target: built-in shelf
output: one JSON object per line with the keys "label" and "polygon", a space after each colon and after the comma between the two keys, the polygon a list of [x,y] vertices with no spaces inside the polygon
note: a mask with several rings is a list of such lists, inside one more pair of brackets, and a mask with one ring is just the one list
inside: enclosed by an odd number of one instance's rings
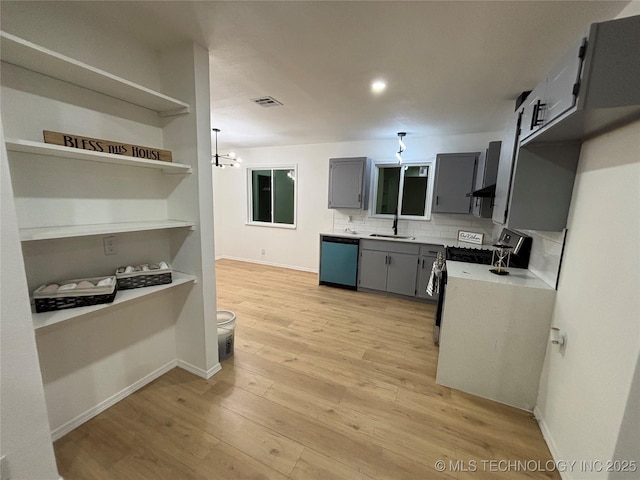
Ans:
{"label": "built-in shelf", "polygon": [[1,60],[69,83],[95,91],[153,110],[162,116],[166,116],[189,113],[189,104],[171,97],[66,56],[8,33],[0,31],[0,37],[2,41]]}
{"label": "built-in shelf", "polygon": [[52,311],[32,314],[34,329],[40,329],[46,327],[87,314],[111,308],[115,306],[169,289],[183,284],[195,282],[197,277],[174,271],[172,274],[172,283],[148,287],[118,291],[113,302],[109,304],[102,304],[91,306]]}
{"label": "built-in shelf", "polygon": [[24,242],[29,241],[45,240],[77,237],[97,235],[104,235],[131,232],[180,228],[194,228],[194,223],[185,221],[175,220],[161,220],[159,221],[150,221],[124,222],[104,224],[76,225],[47,227],[27,228],[23,228],[19,230],[20,236],[20,240]]}
{"label": "built-in shelf", "polygon": [[62,158],[87,161],[156,169],[160,169],[164,173],[181,173],[188,174],[192,173],[192,168],[188,165],[179,163],[142,159],[129,156],[112,154],[87,150],[73,148],[57,145],[18,139],[7,139],[5,142],[8,151],[27,153],[38,155],[51,156]]}

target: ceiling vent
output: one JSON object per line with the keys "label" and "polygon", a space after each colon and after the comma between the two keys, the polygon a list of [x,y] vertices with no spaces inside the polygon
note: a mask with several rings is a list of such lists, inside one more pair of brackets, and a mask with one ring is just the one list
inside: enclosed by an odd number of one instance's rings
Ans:
{"label": "ceiling vent", "polygon": [[250,100],[260,106],[267,108],[267,107],[282,106],[283,104],[277,100],[272,97],[268,96],[262,96],[264,97],[260,97],[252,99]]}

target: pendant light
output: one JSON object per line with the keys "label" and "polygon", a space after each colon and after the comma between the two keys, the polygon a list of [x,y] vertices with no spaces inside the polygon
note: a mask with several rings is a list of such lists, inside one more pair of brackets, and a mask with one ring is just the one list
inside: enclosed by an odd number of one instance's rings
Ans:
{"label": "pendant light", "polygon": [[236,157],[235,153],[231,152],[228,154],[218,154],[218,141],[217,136],[221,129],[215,128],[211,129],[215,134],[215,153],[212,157],[212,165],[222,168],[229,167],[239,168],[242,161],[241,159]]}
{"label": "pendant light", "polygon": [[399,148],[398,152],[395,153],[395,155],[398,160],[398,164],[401,165],[402,163],[402,153],[406,150],[406,146],[402,138],[406,136],[406,132],[398,132],[399,144]]}

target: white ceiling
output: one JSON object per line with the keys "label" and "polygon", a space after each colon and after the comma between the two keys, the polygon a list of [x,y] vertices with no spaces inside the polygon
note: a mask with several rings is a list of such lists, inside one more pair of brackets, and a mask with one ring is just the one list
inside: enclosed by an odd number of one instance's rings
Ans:
{"label": "white ceiling", "polygon": [[[189,38],[210,49],[212,126],[221,129],[220,145],[228,148],[393,138],[399,130],[408,132],[408,136],[487,132],[501,130],[519,92],[533,88],[553,62],[585,32],[591,22],[610,19],[622,10],[629,1],[464,1],[343,1],[111,2],[82,2],[79,7],[113,21],[114,25],[158,50]],[[284,105],[267,109],[253,104],[249,99],[270,94]],[[384,78],[389,86],[383,94],[375,97],[368,88],[375,78]]]}

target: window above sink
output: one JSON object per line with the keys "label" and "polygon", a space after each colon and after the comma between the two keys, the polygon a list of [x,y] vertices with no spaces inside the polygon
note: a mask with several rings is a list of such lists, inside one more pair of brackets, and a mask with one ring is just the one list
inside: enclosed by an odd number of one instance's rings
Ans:
{"label": "window above sink", "polygon": [[393,218],[397,210],[399,219],[420,220],[430,220],[431,216],[432,180],[433,166],[432,162],[421,162],[419,163],[405,163],[401,165],[397,163],[378,163],[374,165],[372,179],[372,198],[370,215],[379,218]]}

